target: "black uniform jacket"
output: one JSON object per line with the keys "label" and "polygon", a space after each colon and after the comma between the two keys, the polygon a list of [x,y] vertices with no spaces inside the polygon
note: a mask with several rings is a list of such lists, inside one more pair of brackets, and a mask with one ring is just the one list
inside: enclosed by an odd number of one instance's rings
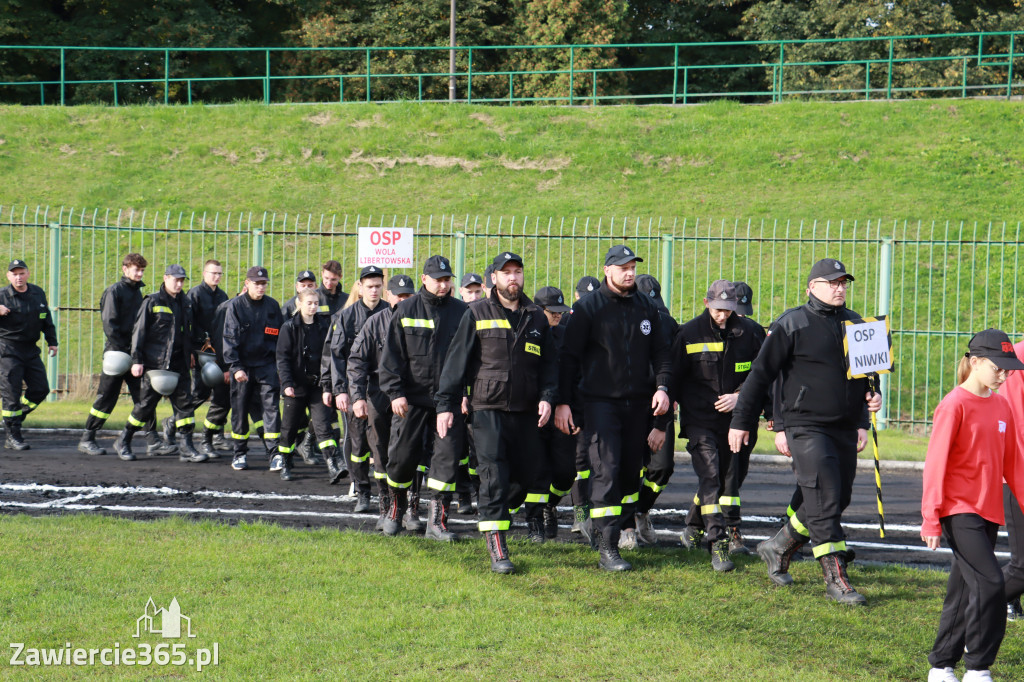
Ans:
{"label": "black uniform jacket", "polygon": [[56,332],[44,290],[28,282],[26,291],[18,293],[11,284],[0,290],[0,303],[11,310],[7,315],[0,317],[0,345],[5,353],[13,352],[23,355],[38,355],[40,350],[37,344],[41,333],[44,336],[47,346],[58,346]]}
{"label": "black uniform jacket", "polygon": [[117,351],[129,353],[131,349],[133,327],[143,300],[142,288],[146,285],[142,282],[136,282],[126,277],[106,288],[101,296],[100,303],[101,319],[106,340],[103,351]]}
{"label": "black uniform jacket", "polygon": [[422,287],[417,294],[398,304],[391,321],[379,370],[380,387],[391,401],[405,396],[409,404],[434,410],[434,394],[437,389],[448,348],[468,305],[450,295],[438,298]]}
{"label": "black uniform jacket", "polygon": [[754,430],[766,393],[777,376],[780,380],[778,405],[786,428],[797,426],[833,426],[839,428],[866,428],[868,421],[865,396],[869,387],[866,379],[847,380],[843,340],[843,321],[861,319],[858,314],[846,308],[827,305],[811,295],[807,304],[786,311],[770,327],[767,338],[742,389],[731,423],[732,429]]}
{"label": "black uniform jacket", "polygon": [[296,397],[303,397],[310,391],[315,391],[319,397],[320,356],[331,325],[328,317],[320,314],[314,315],[311,325],[303,324],[302,315],[296,315],[285,322],[281,328],[276,349],[276,360],[281,389],[293,388]]}
{"label": "black uniform jacket", "polygon": [[387,302],[381,299],[373,310],[368,308],[361,299],[341,310],[330,319],[329,336],[322,349],[320,381],[323,391],[336,395],[349,392],[347,374],[347,362],[353,342],[368,319],[388,308]]}
{"label": "black uniform jacket", "polygon": [[661,385],[668,387],[671,381],[671,343],[656,305],[647,298],[632,291],[623,296],[612,292],[604,280],[599,289],[575,302],[566,330],[560,358],[560,396],[572,395],[572,388],[578,384],[583,401],[631,399],[650,400],[653,394],[652,388]]}
{"label": "black uniform jacket", "polygon": [[223,358],[232,373],[252,367],[260,367],[276,363],[276,346],[283,320],[278,302],[270,296],[265,296],[259,300],[254,300],[245,292],[227,302],[223,330]]}
{"label": "black uniform jacket", "polygon": [[682,325],[676,335],[673,347],[673,395],[680,405],[681,425],[699,426],[717,431],[727,431],[732,417],[731,412],[720,412],[713,407],[721,395],[737,392],[748,376],[765,338],[765,332],[758,323],[734,314],[728,316],[724,330],[720,329],[713,321],[709,312],[706,308],[701,314]]}
{"label": "black uniform jacket", "polygon": [[143,365],[147,369],[158,369],[182,372],[189,368],[189,358],[192,347],[191,306],[185,295],[170,296],[162,284],[158,291],[146,296],[137,314],[132,336],[131,353],[133,363]]}
{"label": "black uniform jacket", "polygon": [[197,339],[200,345],[208,338],[212,341],[213,335],[212,330],[217,309],[220,305],[228,300],[228,295],[220,286],[215,290],[204,282],[190,289],[187,295],[192,308],[194,332],[193,336]]}
{"label": "black uniform jacket", "polygon": [[386,338],[395,309],[389,307],[368,319],[354,340],[348,357],[347,370],[348,385],[351,401],[370,400],[381,412],[387,408],[389,401],[380,388],[378,370]]}
{"label": "black uniform jacket", "polygon": [[435,400],[437,412],[455,412],[461,408],[461,401],[468,385],[470,406],[474,410],[498,410],[514,412],[536,412],[539,401],[547,401],[554,406],[557,402],[557,351],[545,313],[524,295],[520,293],[518,325],[513,325],[493,288],[489,297],[469,304],[448,351]]}
{"label": "black uniform jacket", "polygon": [[[318,313],[329,316],[333,316],[341,310],[348,298],[348,294],[339,287],[336,293],[333,294],[326,289],[321,285],[317,290],[319,302]],[[285,319],[295,316],[298,312],[297,295],[291,297],[282,307],[282,313]]]}

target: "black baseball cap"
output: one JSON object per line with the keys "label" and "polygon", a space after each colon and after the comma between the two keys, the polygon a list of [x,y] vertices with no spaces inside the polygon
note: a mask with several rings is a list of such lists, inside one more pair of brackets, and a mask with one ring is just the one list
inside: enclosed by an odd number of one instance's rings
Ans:
{"label": "black baseball cap", "polygon": [[735,287],[731,281],[725,280],[716,280],[710,286],[707,292],[706,298],[708,307],[713,309],[737,311],[738,297]]}
{"label": "black baseball cap", "polygon": [[522,267],[524,264],[522,257],[509,251],[505,251],[496,255],[492,263],[493,271],[501,270],[508,262],[516,262]]}
{"label": "black baseball cap", "polygon": [[383,271],[380,267],[373,265],[369,265],[362,268],[359,278],[361,282],[364,278],[371,277],[383,277]]}
{"label": "black baseball cap", "polygon": [[974,335],[970,341],[967,356],[971,356],[990,359],[998,368],[1008,370],[1019,370],[1024,369],[1024,364],[1017,357],[1014,351],[1013,346],[1007,334],[999,329],[989,328]]}
{"label": "black baseball cap", "polygon": [[826,258],[818,261],[812,266],[808,279],[808,283],[816,279],[822,279],[830,281],[845,277],[852,282],[856,279],[847,272],[844,264],[836,259]]}
{"label": "black baseball cap", "polygon": [[746,283],[741,281],[733,282],[738,298],[738,304],[736,310],[740,315],[749,316],[753,314],[752,297],[753,293],[751,287]]}
{"label": "black baseball cap", "polygon": [[493,274],[494,268],[493,264],[489,264],[484,270],[483,279],[483,284],[484,288],[488,289],[493,288],[494,285],[491,276]]}
{"label": "black baseball cap", "polygon": [[316,276],[312,271],[307,269],[300,272],[296,278],[296,282],[307,280],[312,280],[315,284],[316,280]]}
{"label": "black baseball cap", "polygon": [[610,248],[606,254],[604,263],[606,266],[613,265],[621,266],[634,261],[643,263],[643,259],[637,256],[630,247],[623,245],[618,245]]}
{"label": "black baseball cap", "polygon": [[656,278],[649,274],[642,274],[637,276],[635,281],[638,291],[654,302],[660,307],[664,307],[664,302],[661,296],[661,288],[660,284]]}
{"label": "black baseball cap", "polygon": [[27,264],[23,260],[17,259],[13,259],[9,264],[8,268],[8,272],[12,271],[16,269],[23,268],[27,269]]}
{"label": "black baseball cap", "polygon": [[389,280],[387,288],[392,294],[411,294],[415,293],[413,278],[407,275],[395,275]]}
{"label": "black baseball cap", "polygon": [[577,294],[581,297],[600,288],[601,283],[597,278],[590,276],[583,276],[577,283],[575,290]]}
{"label": "black baseball cap", "polygon": [[539,306],[546,310],[556,313],[564,313],[569,311],[570,307],[565,304],[562,292],[559,288],[551,286],[541,288],[537,291],[534,297],[534,302]]}
{"label": "black baseball cap", "polygon": [[453,277],[450,264],[447,258],[439,255],[435,255],[428,258],[425,263],[422,273],[434,279],[439,279],[443,277]]}
{"label": "black baseball cap", "polygon": [[269,281],[269,278],[267,270],[261,266],[253,266],[248,269],[246,276],[246,279],[252,282],[265,282]]}
{"label": "black baseball cap", "polygon": [[164,275],[167,276],[171,276],[175,278],[179,278],[188,279],[187,274],[184,268],[179,264],[173,264],[166,267]]}
{"label": "black baseball cap", "polygon": [[482,277],[476,273],[468,273],[463,276],[460,287],[465,288],[472,285],[482,285],[483,281]]}

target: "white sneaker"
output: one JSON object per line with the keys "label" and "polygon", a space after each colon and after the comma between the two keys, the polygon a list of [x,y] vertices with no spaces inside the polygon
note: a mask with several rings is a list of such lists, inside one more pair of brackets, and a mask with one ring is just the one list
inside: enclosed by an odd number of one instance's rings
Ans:
{"label": "white sneaker", "polygon": [[[989,670],[967,670],[962,679],[963,682],[991,682],[992,678]],[[954,677],[950,679],[956,679]]]}
{"label": "white sneaker", "polygon": [[620,550],[634,550],[638,547],[636,531],[631,528],[621,530],[618,546]]}
{"label": "white sneaker", "polygon": [[275,454],[271,459],[269,465],[269,471],[273,472],[277,472],[283,470],[284,460],[283,455]]}
{"label": "white sneaker", "polygon": [[639,540],[643,545],[653,546],[657,545],[657,537],[650,520],[649,513],[641,513],[637,512],[635,516],[636,532]]}
{"label": "white sneaker", "polygon": [[928,682],[961,682],[956,676],[952,667],[947,667],[945,668],[931,668],[928,675]]}

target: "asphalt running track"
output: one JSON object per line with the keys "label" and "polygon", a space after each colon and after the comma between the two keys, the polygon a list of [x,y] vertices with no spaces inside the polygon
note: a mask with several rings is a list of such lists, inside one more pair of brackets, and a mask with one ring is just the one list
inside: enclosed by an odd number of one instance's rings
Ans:
{"label": "asphalt running track", "polygon": [[[376,514],[355,514],[347,482],[337,486],[328,485],[325,468],[307,466],[296,456],[295,481],[282,482],[278,474],[267,471],[267,460],[261,445],[254,441],[249,456],[250,470],[233,472],[229,455],[201,464],[181,463],[176,456],[141,457],[135,462],[122,462],[112,454],[96,457],[76,452],[78,433],[39,433],[28,430],[25,437],[33,449],[24,452],[0,450],[0,514],[56,515],[74,513],[101,514],[143,520],[162,518],[172,514],[234,523],[258,519],[290,527],[340,527],[372,532]],[[882,471],[886,521],[885,538],[879,538],[874,476],[871,468],[859,468],[852,502],[843,517],[849,546],[857,552],[857,561],[907,564],[938,568],[949,566],[949,550],[927,551],[919,539],[921,475],[919,467],[887,467]],[[776,530],[795,486],[792,471],[782,458],[755,457],[742,492],[744,535],[750,548]],[[678,535],[684,524],[685,511],[696,489],[696,479],[685,455],[676,460],[676,472],[651,516],[662,547],[680,547]],[[582,541],[568,532],[573,517],[567,499],[559,510],[559,541]],[[457,532],[476,535],[475,518],[452,513],[450,526]],[[997,553],[1002,561],[1009,558],[1005,532],[1001,532]],[[526,533],[520,516],[516,516],[512,534]],[[109,452],[113,437],[100,437],[101,443]]]}

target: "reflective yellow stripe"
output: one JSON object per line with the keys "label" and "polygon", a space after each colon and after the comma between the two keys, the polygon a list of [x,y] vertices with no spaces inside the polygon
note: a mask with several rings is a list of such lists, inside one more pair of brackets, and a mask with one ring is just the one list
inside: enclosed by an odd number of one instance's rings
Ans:
{"label": "reflective yellow stripe", "polygon": [[428,478],[427,483],[427,487],[433,490],[444,492],[454,492],[456,488],[456,484],[454,482],[448,483],[431,478]]}
{"label": "reflective yellow stripe", "polygon": [[413,481],[406,482],[402,483],[396,482],[388,476],[386,476],[387,483],[391,487],[402,489],[410,488],[413,482]]}
{"label": "reflective yellow stripe", "polygon": [[264,440],[275,440],[280,438],[280,433],[274,433],[264,432],[263,436]]}
{"label": "reflective yellow stripe", "polygon": [[416,470],[420,473],[426,473],[427,469],[428,468],[424,465],[418,465]]}
{"label": "reflective yellow stripe", "polygon": [[711,504],[709,505],[701,505],[700,510],[701,515],[721,514],[723,509],[717,504]]}
{"label": "reflective yellow stripe", "polygon": [[531,493],[526,496],[524,503],[546,503],[549,497],[547,493]]}
{"label": "reflective yellow stripe", "polygon": [[658,493],[662,492],[668,485],[659,485],[647,479],[644,478],[643,485],[651,489],[653,492]]}
{"label": "reflective yellow stripe", "polygon": [[611,506],[613,507],[591,508],[591,518],[607,517],[614,516],[620,516],[622,513],[622,506]]}
{"label": "reflective yellow stripe", "polygon": [[470,460],[468,456],[458,462],[459,466],[468,466]]}
{"label": "reflective yellow stripe", "polygon": [[707,352],[720,352],[724,351],[724,342],[712,342],[710,343],[700,343],[686,344],[686,353],[691,354]]}
{"label": "reflective yellow stripe", "polygon": [[333,439],[329,439],[318,443],[318,447],[322,450],[328,447],[337,447],[337,442]]}
{"label": "reflective yellow stripe", "polygon": [[733,506],[737,507],[741,506],[741,501],[739,497],[733,497],[723,496],[719,498],[719,504],[723,506]]}
{"label": "reflective yellow stripe", "polygon": [[253,425],[252,425],[254,429],[259,429],[263,427],[264,423],[262,420],[261,420],[254,422]]}
{"label": "reflective yellow stripe", "polygon": [[131,414],[129,414],[127,421],[132,425],[140,428],[145,426],[145,422],[137,419]]}
{"label": "reflective yellow stripe", "polygon": [[11,418],[20,416],[24,413],[21,410],[13,411],[2,410],[2,416],[5,418]]}
{"label": "reflective yellow stripe", "polygon": [[39,313],[39,319],[44,319],[47,317],[48,313],[44,312],[43,313]]}
{"label": "reflective yellow stripe", "polygon": [[622,498],[622,504],[630,504],[638,502],[639,493],[632,493],[634,494],[627,495]]}
{"label": "reflective yellow stripe", "polygon": [[787,517],[792,517],[796,512],[796,511],[790,504],[787,508],[786,513]]}
{"label": "reflective yellow stripe", "polygon": [[164,306],[153,306],[152,311],[155,313],[161,313],[174,314],[171,308]]}
{"label": "reflective yellow stripe", "polygon": [[280,453],[289,454],[295,450],[296,445],[289,446],[279,445],[278,450]]}
{"label": "reflective yellow stripe", "polygon": [[185,426],[191,424],[195,424],[195,418],[183,418],[185,419],[175,420],[175,426],[180,427]]}
{"label": "reflective yellow stripe", "polygon": [[354,454],[350,455],[350,460],[353,462],[359,463],[367,461],[370,455],[368,453],[360,457]]}
{"label": "reflective yellow stripe", "polygon": [[110,413],[105,413],[98,410],[94,408],[90,408],[90,415],[102,419],[107,419],[111,416]]}
{"label": "reflective yellow stripe", "polygon": [[322,305],[318,307],[318,311],[321,312],[329,312],[329,306],[325,305]]}
{"label": "reflective yellow stripe", "polygon": [[812,551],[814,558],[819,558],[826,555],[841,552],[845,552],[847,548],[845,540],[834,543],[825,543],[814,547]]}
{"label": "reflective yellow stripe", "polygon": [[809,536],[809,533],[807,529],[798,519],[795,513],[789,518],[789,522],[792,526],[794,530],[800,534],[805,536]]}
{"label": "reflective yellow stripe", "polygon": [[377,480],[385,480],[388,478],[387,477],[386,473],[374,471],[374,478]]}
{"label": "reflective yellow stripe", "polygon": [[224,427],[221,425],[215,424],[204,418],[204,425],[206,429],[215,431]]}
{"label": "reflective yellow stripe", "polygon": [[482,532],[485,531],[502,531],[510,529],[510,521],[482,521],[478,522],[478,530]]}
{"label": "reflective yellow stripe", "polygon": [[518,508],[510,509],[509,510],[510,515],[514,515],[522,508],[520,507],[516,507]]}
{"label": "reflective yellow stripe", "polygon": [[401,318],[402,327],[425,328],[433,329],[435,326],[434,321],[430,319]]}
{"label": "reflective yellow stripe", "polygon": [[693,504],[698,505],[700,504],[700,500],[698,495],[696,494],[695,493],[693,500]]}
{"label": "reflective yellow stripe", "polygon": [[29,407],[30,409],[34,409],[38,407],[38,404],[30,401],[24,396],[20,399],[22,404]]}
{"label": "reflective yellow stripe", "polygon": [[568,494],[571,490],[559,490],[552,484],[549,489],[551,494],[559,497]]}
{"label": "reflective yellow stripe", "polygon": [[474,468],[471,467],[467,469],[468,473],[472,476],[476,476],[478,471]]}
{"label": "reflective yellow stripe", "polygon": [[539,345],[534,344],[530,343],[526,343],[525,348],[526,352],[539,356],[541,355],[541,350]]}
{"label": "reflective yellow stripe", "polygon": [[247,440],[249,436],[249,433],[241,434],[233,433],[232,431],[231,436],[231,437],[236,440]]}
{"label": "reflective yellow stripe", "polygon": [[735,372],[745,372],[750,370],[752,363],[749,361],[745,362],[737,362],[735,365]]}
{"label": "reflective yellow stripe", "polygon": [[578,472],[575,480],[586,480],[590,478],[591,472],[589,469],[584,471]]}
{"label": "reflective yellow stripe", "polygon": [[508,320],[500,319],[489,319],[487,320],[478,320],[476,323],[476,329],[477,331],[489,329],[494,329],[498,328],[503,329],[511,329],[511,326]]}

